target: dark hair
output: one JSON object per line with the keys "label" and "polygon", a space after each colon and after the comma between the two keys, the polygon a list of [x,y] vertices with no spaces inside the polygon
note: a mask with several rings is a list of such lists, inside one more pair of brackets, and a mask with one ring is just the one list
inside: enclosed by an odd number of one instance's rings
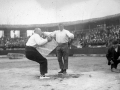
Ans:
{"label": "dark hair", "polygon": [[118,44],[120,43],[116,40],[111,43],[114,45]]}
{"label": "dark hair", "polygon": [[59,25],[65,25],[63,23],[59,23]]}

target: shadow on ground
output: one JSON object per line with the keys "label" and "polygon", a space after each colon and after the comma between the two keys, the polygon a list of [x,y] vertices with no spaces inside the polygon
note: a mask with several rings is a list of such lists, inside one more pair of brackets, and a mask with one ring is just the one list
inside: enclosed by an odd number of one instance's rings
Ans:
{"label": "shadow on ground", "polygon": [[[59,79],[65,79],[76,78],[80,78],[78,77],[85,75],[83,74],[57,74],[53,75],[46,75],[51,78],[49,79],[54,79],[52,80]],[[38,79],[40,77],[38,76],[34,77]]]}

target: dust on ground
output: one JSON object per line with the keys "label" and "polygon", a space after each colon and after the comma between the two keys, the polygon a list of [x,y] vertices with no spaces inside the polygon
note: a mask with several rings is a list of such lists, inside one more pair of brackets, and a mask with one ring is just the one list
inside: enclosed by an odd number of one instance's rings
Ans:
{"label": "dust on ground", "polygon": [[[48,72],[47,76],[51,77],[49,78],[51,79],[46,79],[40,80],[39,77],[40,73],[39,72],[39,65],[35,62],[25,59],[27,58],[21,59],[16,59],[0,58],[0,90],[120,90],[120,73],[115,73],[110,71],[110,66],[107,65],[107,62],[105,57],[70,57],[69,60],[69,68],[66,75],[58,75],[59,68],[57,59],[55,58],[57,57],[47,57],[48,59]],[[120,65],[118,65],[118,69],[120,69]]]}

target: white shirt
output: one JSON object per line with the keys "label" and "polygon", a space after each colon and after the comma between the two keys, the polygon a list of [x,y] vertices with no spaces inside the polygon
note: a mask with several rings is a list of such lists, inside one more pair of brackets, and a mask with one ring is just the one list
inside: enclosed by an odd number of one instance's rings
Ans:
{"label": "white shirt", "polygon": [[67,30],[63,29],[61,32],[61,30],[57,30],[51,33],[51,36],[55,37],[56,41],[59,43],[66,43],[70,40],[68,39],[73,39],[74,38],[74,34],[73,34]]}
{"label": "white shirt", "polygon": [[38,45],[43,45],[49,41],[46,39],[42,39],[44,38],[40,37],[40,35],[36,33],[34,33],[28,40],[26,44],[26,46],[33,46],[37,44]]}
{"label": "white shirt", "polygon": [[52,36],[50,35],[54,32],[42,32],[47,36]]}
{"label": "white shirt", "polygon": [[118,51],[118,47],[114,49],[116,50],[115,51],[117,52]]}

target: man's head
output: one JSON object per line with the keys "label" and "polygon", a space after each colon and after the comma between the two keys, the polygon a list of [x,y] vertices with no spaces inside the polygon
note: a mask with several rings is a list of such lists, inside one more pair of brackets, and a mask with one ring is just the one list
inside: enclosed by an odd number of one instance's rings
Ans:
{"label": "man's head", "polygon": [[63,23],[59,23],[59,30],[63,30],[64,28],[64,27]]}
{"label": "man's head", "polygon": [[113,47],[116,48],[117,48],[117,47],[119,44],[120,43],[116,40],[112,42]]}
{"label": "man's head", "polygon": [[35,28],[34,32],[40,35],[41,36],[43,34],[40,28]]}

